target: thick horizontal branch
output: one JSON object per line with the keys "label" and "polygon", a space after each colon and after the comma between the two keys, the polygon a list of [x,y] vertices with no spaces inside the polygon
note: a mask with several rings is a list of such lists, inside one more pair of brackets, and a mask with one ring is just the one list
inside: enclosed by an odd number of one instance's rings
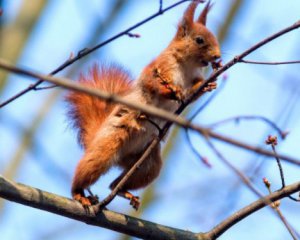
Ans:
{"label": "thick horizontal branch", "polygon": [[63,197],[28,186],[11,181],[5,178],[0,175],[0,197],[15,202],[42,210],[56,214],[92,225],[106,228],[143,239],[170,239],[202,240],[212,240],[216,239],[231,227],[248,216],[266,206],[268,202],[273,202],[281,199],[300,190],[300,182],[289,185],[284,188],[254,202],[233,214],[211,230],[206,233],[195,233],[165,226],[126,215],[107,210],[99,211],[97,216],[93,208],[84,209],[81,204],[73,200]]}
{"label": "thick horizontal branch", "polygon": [[252,203],[236,212],[215,227],[210,231],[204,234],[209,239],[216,239],[229,229],[234,225],[247,217],[253,213],[264,207],[270,203],[279,200],[292,194],[296,192],[300,191],[300,182],[296,182],[296,183],[289,185],[278,191],[272,193]]}
{"label": "thick horizontal branch", "polygon": [[[44,75],[16,67],[13,65],[8,63],[4,60],[0,58],[0,68],[22,75],[35,78],[42,79],[45,81],[50,82],[68,89],[77,91],[88,94],[92,96],[98,97],[105,100],[109,102],[114,102],[122,104],[141,111],[142,112],[162,119],[176,124],[180,126],[194,130],[204,135],[210,136],[210,137],[230,144],[259,154],[271,157],[275,157],[274,153],[265,149],[250,145],[214,132],[209,129],[193,124],[189,121],[184,118],[159,108],[152,106],[143,104],[128,100],[128,99],[93,88],[85,86],[77,82],[74,82],[66,78],[59,78],[57,77]],[[278,154],[278,157],[281,159],[300,166],[300,161],[291,157],[284,155]]]}
{"label": "thick horizontal branch", "polygon": [[16,183],[5,178],[0,175],[0,197],[4,198],[11,201],[39,209],[56,214],[92,225],[110,229],[119,232],[140,238],[147,239],[175,239],[182,240],[180,239],[195,240],[203,240],[202,234],[196,234],[189,231],[186,231],[169,227],[132,217],[122,214],[107,210],[99,211],[97,215],[92,207],[85,209],[79,202],[31,187],[21,184]]}

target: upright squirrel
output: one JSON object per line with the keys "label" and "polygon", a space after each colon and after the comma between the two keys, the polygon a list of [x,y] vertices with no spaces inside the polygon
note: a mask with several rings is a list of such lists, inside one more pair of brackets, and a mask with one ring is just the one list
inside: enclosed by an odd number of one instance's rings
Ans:
{"label": "upright squirrel", "polygon": [[[194,13],[199,1],[193,1],[187,8],[178,26],[177,33],[166,49],[144,69],[137,80],[133,81],[127,72],[118,66],[102,67],[93,66],[88,76],[81,76],[80,80],[82,84],[125,97],[129,100],[155,106],[173,112],[179,107],[180,103],[190,97],[199,87],[203,81],[201,69],[220,58],[220,50],[218,42],[214,35],[206,27],[206,19],[211,6],[210,2],[207,3],[197,20],[194,22]],[[163,126],[166,122],[158,118],[147,116],[139,111],[120,104],[113,104],[85,94],[71,91],[66,98],[69,105],[69,114],[74,126],[78,131],[79,142],[85,149],[84,155],[78,163],[72,183],[72,197],[86,207],[92,204],[91,198],[85,196],[84,190],[96,182],[99,177],[105,173],[113,166],[120,166],[123,170],[122,174],[111,183],[110,188],[113,189],[131,167],[140,157],[154,137],[158,135],[158,128]],[[139,206],[139,199],[127,191],[144,187],[151,183],[159,174],[162,164],[159,144],[143,163],[128,180],[118,194],[130,200],[130,204],[137,210]],[[215,88],[213,83],[207,90]]]}

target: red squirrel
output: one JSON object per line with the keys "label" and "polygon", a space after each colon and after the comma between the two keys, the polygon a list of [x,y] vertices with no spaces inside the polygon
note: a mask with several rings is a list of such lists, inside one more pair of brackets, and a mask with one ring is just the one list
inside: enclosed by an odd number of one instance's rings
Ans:
{"label": "red squirrel", "polygon": [[[94,66],[87,76],[81,76],[80,80],[82,84],[125,97],[129,100],[151,105],[173,112],[179,107],[180,103],[190,97],[199,87],[203,81],[201,69],[210,63],[214,63],[221,56],[218,42],[216,38],[206,27],[206,21],[207,15],[212,5],[209,1],[195,22],[194,13],[199,1],[193,1],[188,6],[179,25],[175,36],[168,46],[159,56],[146,66],[137,80],[133,81],[127,72],[116,66]],[[66,98],[69,105],[69,115],[78,133],[79,142],[84,148],[85,152],[77,166],[72,185],[72,196],[84,206],[91,206],[93,202],[90,197],[86,197],[84,191],[97,181],[99,177],[105,173],[113,166],[120,166],[124,171],[111,184],[109,188],[113,189],[131,167],[140,157],[154,137],[158,135],[158,129],[165,124],[163,120],[143,114],[137,110],[131,109],[124,105],[111,103],[79,92],[70,92]],[[130,204],[137,210],[140,204],[138,198],[128,191],[145,187],[153,181],[159,174],[162,164],[160,145],[157,145],[140,167],[131,176],[118,194],[130,200]],[[213,83],[207,90],[217,87]]]}

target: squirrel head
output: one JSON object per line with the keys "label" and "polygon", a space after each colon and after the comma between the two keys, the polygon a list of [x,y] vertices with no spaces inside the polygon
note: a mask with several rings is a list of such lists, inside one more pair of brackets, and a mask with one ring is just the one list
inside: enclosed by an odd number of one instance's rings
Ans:
{"label": "squirrel head", "polygon": [[180,52],[183,59],[184,60],[192,61],[194,63],[198,66],[207,66],[209,62],[214,62],[221,57],[220,49],[219,44],[215,36],[207,29],[206,24],[207,15],[212,6],[210,0],[206,5],[196,21],[194,21],[194,16],[195,10],[199,2],[203,2],[201,0],[199,1],[194,0],[192,3],[190,3],[185,12],[181,21],[180,21],[176,35],[172,42],[178,52]]}

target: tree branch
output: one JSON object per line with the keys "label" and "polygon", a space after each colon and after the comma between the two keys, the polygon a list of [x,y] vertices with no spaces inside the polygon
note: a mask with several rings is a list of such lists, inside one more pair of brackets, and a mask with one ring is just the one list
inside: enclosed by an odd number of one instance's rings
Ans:
{"label": "tree branch", "polygon": [[56,214],[92,225],[110,229],[116,231],[126,234],[145,239],[174,239],[201,240],[203,239],[202,234],[196,234],[189,231],[186,231],[169,227],[132,217],[122,214],[107,210],[100,211],[97,215],[92,207],[86,209],[82,207],[82,205],[76,201],[31,187],[11,181],[0,175],[0,196],[8,200]]}
{"label": "tree branch", "polygon": [[256,201],[238,211],[226,219],[211,230],[206,233],[195,233],[165,226],[126,215],[107,210],[103,210],[95,214],[95,210],[91,207],[86,209],[79,203],[73,200],[63,197],[28,186],[11,181],[0,175],[0,196],[8,200],[49,212],[92,225],[109,229],[144,239],[171,239],[202,240],[213,240],[220,236],[231,227],[248,216],[262,208],[265,207],[267,202],[273,202],[283,198],[300,190],[300,182],[289,185],[282,189]]}

